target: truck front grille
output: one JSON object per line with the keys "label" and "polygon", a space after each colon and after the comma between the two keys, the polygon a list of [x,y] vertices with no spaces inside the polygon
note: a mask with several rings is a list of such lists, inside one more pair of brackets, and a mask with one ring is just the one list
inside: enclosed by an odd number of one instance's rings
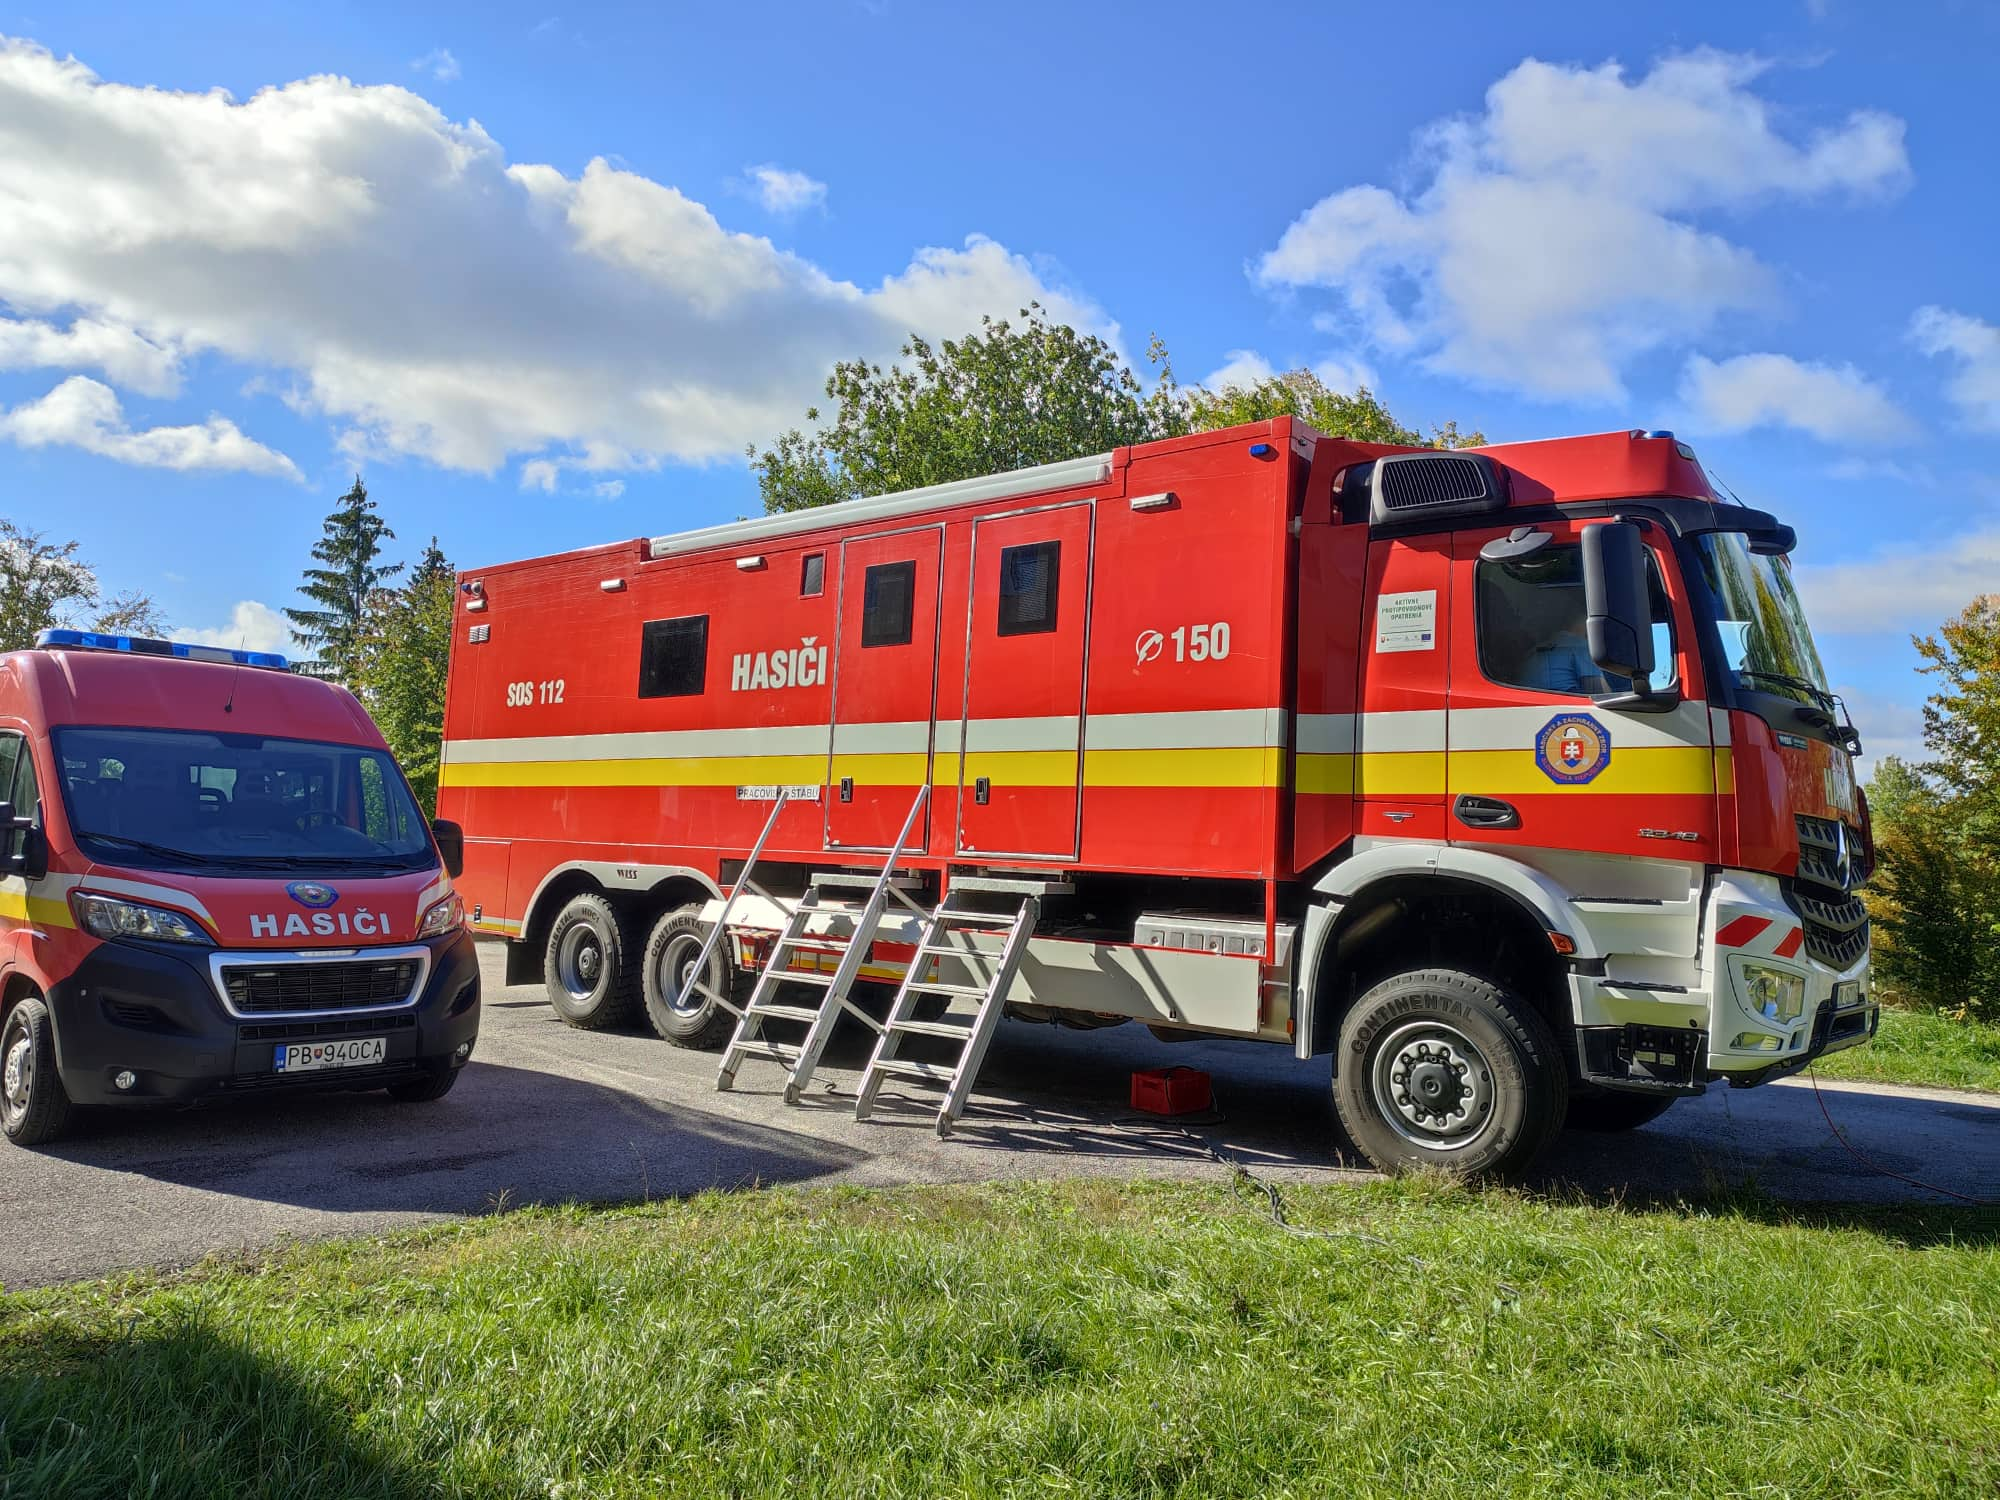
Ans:
{"label": "truck front grille", "polygon": [[1870,925],[1866,907],[1858,896],[1811,895],[1795,887],[1789,893],[1794,907],[1801,919],[1807,953],[1814,960],[1836,970],[1844,970],[1860,959],[1868,949]]}
{"label": "truck front grille", "polygon": [[379,960],[348,960],[261,965],[250,963],[222,965],[221,981],[233,1008],[241,1015],[279,1015],[346,1010],[397,1005],[412,998],[420,967],[416,957]]}
{"label": "truck front grille", "polygon": [[1840,891],[1849,891],[1866,877],[1861,840],[1855,833],[1834,820],[1799,814],[1795,818],[1799,848],[1799,880]]}

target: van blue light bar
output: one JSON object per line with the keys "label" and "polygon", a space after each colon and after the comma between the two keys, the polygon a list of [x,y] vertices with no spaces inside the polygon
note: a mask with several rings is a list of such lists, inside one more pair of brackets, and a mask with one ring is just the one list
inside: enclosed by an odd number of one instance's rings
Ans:
{"label": "van blue light bar", "polygon": [[284,656],[275,653],[248,651],[116,634],[53,628],[42,630],[35,639],[36,647],[46,649],[74,649],[114,651],[290,672],[290,664]]}

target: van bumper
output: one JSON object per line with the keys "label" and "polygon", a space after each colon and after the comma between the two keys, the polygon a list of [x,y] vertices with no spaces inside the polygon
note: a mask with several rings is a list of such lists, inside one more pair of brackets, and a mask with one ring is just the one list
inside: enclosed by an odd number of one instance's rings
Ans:
{"label": "van bumper", "polygon": [[[426,943],[432,957],[423,989],[412,1005],[356,1014],[238,1018],[225,1009],[210,975],[208,950],[111,941],[96,944],[68,979],[52,987],[48,999],[54,1026],[58,1073],[70,1098],[77,1104],[166,1108],[247,1092],[376,1089],[462,1067],[477,1036],[480,1009],[480,974],[472,937],[463,930]],[[378,1065],[293,1074],[276,1071],[277,1048],[287,1043],[371,1038],[384,1038],[384,1061]],[[136,1076],[132,1088],[120,1090],[113,1080],[127,1070]]]}

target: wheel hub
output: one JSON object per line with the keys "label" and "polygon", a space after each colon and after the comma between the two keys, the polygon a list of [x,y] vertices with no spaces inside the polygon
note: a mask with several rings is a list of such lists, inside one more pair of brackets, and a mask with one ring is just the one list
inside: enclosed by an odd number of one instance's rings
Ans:
{"label": "wheel hub", "polygon": [[708,1002],[692,985],[699,977],[702,942],[690,935],[676,937],[666,948],[661,959],[661,968],[669,981],[663,989],[669,1007],[680,1015],[692,1015],[704,1009]]}
{"label": "wheel hub", "polygon": [[18,1034],[6,1051],[4,1069],[0,1069],[0,1089],[11,1112],[19,1112],[27,1108],[32,1076],[32,1041],[27,1034]]}
{"label": "wheel hub", "polygon": [[1384,1118],[1398,1133],[1414,1143],[1432,1149],[1458,1149],[1478,1137],[1493,1116],[1494,1088],[1490,1064],[1474,1042],[1452,1025],[1439,1021],[1415,1021],[1395,1030],[1378,1048],[1372,1073],[1374,1091]]}
{"label": "wheel hub", "polygon": [[587,927],[576,927],[565,934],[558,952],[557,968],[560,981],[566,991],[577,1001],[587,1001],[596,991],[604,972],[605,956],[603,944],[596,932]]}

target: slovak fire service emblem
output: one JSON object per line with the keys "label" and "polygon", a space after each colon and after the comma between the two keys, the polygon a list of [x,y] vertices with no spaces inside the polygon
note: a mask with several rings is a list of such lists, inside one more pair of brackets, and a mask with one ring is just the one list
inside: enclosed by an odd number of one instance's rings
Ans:
{"label": "slovak fire service emblem", "polygon": [[302,881],[288,884],[286,890],[294,900],[310,909],[323,909],[334,905],[339,899],[337,891],[330,887],[316,882]]}
{"label": "slovak fire service emblem", "polygon": [[1590,782],[1608,765],[1611,758],[1611,740],[1606,727],[1589,714],[1562,714],[1550,720],[1539,733],[1536,742],[1536,760],[1543,772],[1557,784],[1578,785]]}

